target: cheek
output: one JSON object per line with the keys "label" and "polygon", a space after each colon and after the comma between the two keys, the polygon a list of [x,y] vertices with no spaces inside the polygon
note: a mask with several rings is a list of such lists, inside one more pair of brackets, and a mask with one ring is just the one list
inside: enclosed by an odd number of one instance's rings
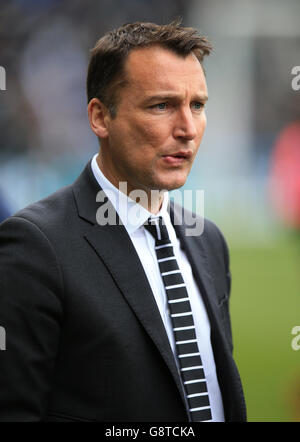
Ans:
{"label": "cheek", "polygon": [[159,121],[151,119],[144,119],[142,122],[135,125],[135,129],[138,137],[142,144],[146,147],[155,148],[159,148],[162,144],[168,137],[169,133],[168,132],[168,126],[166,122]]}
{"label": "cheek", "polygon": [[206,116],[204,112],[201,117],[201,119],[199,123],[198,130],[198,138],[200,142],[202,138],[203,137],[207,122]]}
{"label": "cheek", "polygon": [[207,119],[205,111],[204,110],[202,117],[201,125],[202,129],[202,135],[206,127],[207,123]]}

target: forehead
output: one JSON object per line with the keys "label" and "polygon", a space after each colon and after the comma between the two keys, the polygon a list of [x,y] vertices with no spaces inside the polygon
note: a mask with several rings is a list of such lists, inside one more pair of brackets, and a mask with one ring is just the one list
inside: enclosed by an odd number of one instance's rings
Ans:
{"label": "forehead", "polygon": [[206,82],[204,73],[201,64],[193,53],[190,54],[185,57],[179,55],[167,49],[155,46],[155,47],[136,49],[131,52],[128,57],[125,64],[125,72],[127,76],[129,87],[137,89],[141,91],[178,89],[178,90],[186,88],[206,92]]}

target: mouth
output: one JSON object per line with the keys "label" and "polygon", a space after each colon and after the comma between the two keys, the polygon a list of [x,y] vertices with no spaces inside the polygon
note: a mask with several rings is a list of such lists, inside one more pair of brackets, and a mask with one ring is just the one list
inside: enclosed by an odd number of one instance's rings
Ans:
{"label": "mouth", "polygon": [[171,165],[180,165],[190,159],[192,155],[192,152],[190,151],[177,151],[179,152],[171,153],[166,155],[162,155],[163,160],[167,163]]}

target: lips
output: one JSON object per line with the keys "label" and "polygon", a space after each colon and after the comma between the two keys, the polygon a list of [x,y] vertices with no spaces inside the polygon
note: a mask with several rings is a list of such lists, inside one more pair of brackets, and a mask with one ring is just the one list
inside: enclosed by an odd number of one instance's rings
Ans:
{"label": "lips", "polygon": [[186,159],[191,157],[192,153],[191,151],[178,151],[178,152],[166,154],[167,155],[163,155],[163,157],[167,157],[182,158]]}
{"label": "lips", "polygon": [[183,163],[192,156],[192,152],[190,151],[179,151],[177,152],[164,155],[162,157],[164,161],[165,162],[171,165],[180,165]]}

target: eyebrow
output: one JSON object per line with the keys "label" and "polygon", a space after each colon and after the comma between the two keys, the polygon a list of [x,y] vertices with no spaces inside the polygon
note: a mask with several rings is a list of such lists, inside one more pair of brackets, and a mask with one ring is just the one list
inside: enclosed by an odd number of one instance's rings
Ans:
{"label": "eyebrow", "polygon": [[[177,99],[179,98],[177,94],[167,93],[163,94],[161,94],[150,96],[144,100],[146,101],[144,102],[149,103],[155,101],[165,100],[172,99]],[[205,103],[208,99],[208,96],[205,94],[196,94],[194,98],[194,100],[204,101]]]}

